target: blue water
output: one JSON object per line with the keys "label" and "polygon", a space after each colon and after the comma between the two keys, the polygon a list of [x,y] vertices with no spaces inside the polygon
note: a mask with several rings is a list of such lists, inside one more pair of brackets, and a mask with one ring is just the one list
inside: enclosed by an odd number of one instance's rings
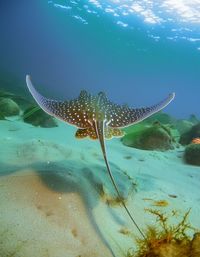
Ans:
{"label": "blue water", "polygon": [[[143,106],[155,103],[163,98],[170,92],[176,92],[176,100],[165,111],[177,117],[188,117],[192,112],[199,117],[200,67],[200,10],[198,1],[163,1],[159,3],[152,1],[97,1],[93,0],[87,1],[43,1],[35,0],[25,1],[21,0],[16,2],[8,1],[0,1],[0,29],[1,33],[0,54],[0,68],[2,72],[9,72],[15,75],[23,81],[26,73],[31,74],[35,84],[39,86],[41,91],[50,94],[47,96],[64,99],[69,99],[77,96],[81,89],[86,89],[93,93],[104,90],[112,100],[119,103],[127,103],[131,106]],[[25,83],[21,86],[26,92]]]}
{"label": "blue water", "polygon": [[[167,236],[163,241],[165,247],[172,237],[172,248],[177,252],[175,242],[182,248],[191,243],[188,239],[181,241],[181,237],[173,238],[172,233],[192,236],[199,228],[200,148],[200,110],[199,106],[200,88],[200,0],[165,0],[161,1],[145,0],[136,1],[130,0],[23,0],[13,1],[0,1],[0,257],[116,257],[140,255],[128,255],[128,251],[138,245],[135,240],[138,235],[146,240],[148,226],[153,226],[157,232]],[[112,102],[133,107],[151,106],[166,98],[169,93],[176,92],[176,97],[163,111],[171,115],[161,114],[135,126],[119,129],[147,117],[150,111],[158,110],[158,104],[154,108],[132,110],[113,105],[101,94],[96,99],[82,93],[78,100],[59,104],[47,101],[36,93],[29,79],[26,86],[25,76],[31,74],[32,81],[37,91],[48,98],[67,100],[78,96],[80,91],[84,89],[94,94],[104,90]],[[105,141],[105,148],[101,136],[103,130],[105,138],[120,137]],[[193,245],[188,246],[187,252],[195,251]],[[65,123],[53,118],[48,115],[56,116]],[[189,230],[188,223],[197,230]],[[162,239],[158,236],[158,248]],[[160,212],[152,216],[155,210]],[[104,122],[95,123],[96,119]],[[119,203],[122,198],[124,206]],[[43,112],[38,105],[48,113]]]}

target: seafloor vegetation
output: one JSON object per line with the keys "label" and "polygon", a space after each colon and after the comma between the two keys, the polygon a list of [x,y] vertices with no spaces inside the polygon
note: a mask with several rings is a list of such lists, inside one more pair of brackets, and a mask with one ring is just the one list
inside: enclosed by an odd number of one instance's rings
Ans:
{"label": "seafloor vegetation", "polygon": [[[185,213],[179,222],[173,225],[169,218],[177,215],[177,211],[172,211],[170,215],[155,209],[147,209],[147,211],[156,217],[156,225],[148,226],[145,232],[146,239],[136,238],[137,251],[129,250],[126,257],[200,257],[200,233],[193,228],[188,221],[188,218],[190,210]],[[189,235],[191,231],[195,232],[193,236]]]}
{"label": "seafloor vegetation", "polygon": [[[183,165],[187,164],[200,166],[200,121],[195,115],[191,115],[188,119],[177,119],[165,113],[160,112],[152,117],[136,125],[125,129],[125,136],[120,140],[125,146],[146,150],[150,150],[165,151],[181,147],[182,159]],[[172,211],[170,215],[154,209],[146,209],[147,212],[156,217],[156,221],[155,225],[146,227],[145,235],[145,239],[136,238],[137,250],[129,250],[126,257],[200,257],[200,233],[193,229],[188,220],[190,210],[184,214],[180,221],[174,224],[170,219],[177,215],[177,211]],[[13,121],[13,119],[23,122],[29,123],[36,127],[43,127],[48,128],[57,126],[55,119],[46,114],[42,109],[35,105],[25,97],[18,95],[14,92],[8,92],[0,88],[0,121],[8,120]],[[99,192],[102,200],[113,207],[126,200],[118,197],[114,198],[108,194],[103,186],[100,186]],[[156,207],[169,205],[165,199],[161,201],[154,201],[151,205]],[[124,173],[131,182],[133,190],[137,190],[137,183],[130,177]],[[133,157],[128,155],[123,158],[128,160]],[[122,231],[123,234],[131,235],[128,232]]]}
{"label": "seafloor vegetation", "polygon": [[[124,145],[140,149],[165,151],[176,148],[182,145],[186,148],[185,155],[183,155],[183,161],[195,165],[200,165],[200,155],[199,146],[200,140],[193,140],[200,138],[200,119],[193,114],[187,119],[177,119],[165,113],[160,112],[140,123],[125,129],[125,135],[121,140]],[[33,100],[23,92],[23,83],[18,80],[10,74],[2,73],[0,76],[0,120],[6,119],[11,116],[17,116],[23,121],[32,124],[33,126],[48,127],[54,127],[58,125],[54,119],[42,111],[38,106],[34,105]],[[15,91],[13,90],[13,85],[15,85]]]}

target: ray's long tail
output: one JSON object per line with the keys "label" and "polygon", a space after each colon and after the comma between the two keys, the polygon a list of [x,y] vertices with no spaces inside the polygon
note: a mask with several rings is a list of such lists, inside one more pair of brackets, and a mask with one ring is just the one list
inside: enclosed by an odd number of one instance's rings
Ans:
{"label": "ray's long tail", "polygon": [[96,128],[96,132],[98,136],[101,148],[105,162],[106,166],[108,172],[113,185],[118,196],[121,201],[120,202],[124,208],[130,219],[131,219],[135,226],[138,230],[142,237],[146,240],[146,238],[144,234],[134,219],[126,205],[119,191],[116,183],[110,168],[107,158],[105,144],[104,139],[104,135],[103,131],[104,129],[103,124],[100,123],[102,122],[97,122],[95,126]]}

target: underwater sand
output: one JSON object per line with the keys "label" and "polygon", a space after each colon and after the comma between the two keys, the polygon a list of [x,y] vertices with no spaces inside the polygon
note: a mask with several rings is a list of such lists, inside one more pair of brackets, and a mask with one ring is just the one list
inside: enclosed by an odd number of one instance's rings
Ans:
{"label": "underwater sand", "polygon": [[[134,247],[134,242],[132,238],[119,232],[123,229],[127,229],[137,236],[140,236],[121,206],[107,206],[105,199],[111,199],[115,194],[106,171],[98,143],[90,140],[78,140],[74,138],[75,128],[60,122],[57,128],[37,128],[19,121],[0,121],[0,248],[0,257],[47,257],[106,257],[113,256],[122,257],[130,247]],[[200,228],[199,216],[200,210],[200,171],[199,167],[187,165],[182,161],[183,149],[181,148],[165,152],[139,150],[124,146],[118,138],[107,142],[108,159],[120,190],[124,197],[128,197],[128,205],[135,219],[142,229],[151,224],[155,224],[155,219],[143,210],[147,208],[156,208],[167,212],[174,209],[178,210],[181,215],[191,207],[190,221],[194,227]],[[164,201],[163,206],[156,206],[160,200]]]}

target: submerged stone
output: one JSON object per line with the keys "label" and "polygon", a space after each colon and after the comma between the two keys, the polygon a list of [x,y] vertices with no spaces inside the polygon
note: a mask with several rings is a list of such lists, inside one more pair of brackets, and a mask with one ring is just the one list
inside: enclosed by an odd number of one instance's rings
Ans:
{"label": "submerged stone", "polygon": [[179,131],[180,135],[181,135],[189,131],[194,125],[195,124],[190,121],[182,119],[179,120],[177,120],[175,124],[176,129]]}
{"label": "submerged stone", "polygon": [[4,97],[0,98],[0,116],[5,117],[13,116],[18,115],[19,115],[20,111],[20,109],[17,103],[16,102],[9,98],[2,98]]}
{"label": "submerged stone", "polygon": [[35,126],[45,127],[46,128],[57,127],[57,124],[53,117],[52,117],[45,113],[42,109],[37,106],[32,106],[28,108],[24,111],[22,118],[23,117],[24,122],[29,123]]}
{"label": "submerged stone", "polygon": [[193,126],[192,127],[190,130],[182,134],[180,138],[180,144],[185,145],[190,144],[193,139],[196,138],[200,138],[200,121],[199,123]]}
{"label": "submerged stone", "polygon": [[189,145],[185,148],[184,158],[185,158],[186,163],[194,165],[200,166],[200,144],[191,144]]}
{"label": "submerged stone", "polygon": [[149,126],[145,126],[145,125],[141,126],[134,131],[134,126],[131,133],[130,130],[122,139],[122,143],[127,146],[145,150],[160,150],[164,151],[166,150],[173,149],[174,147],[174,140],[171,133],[171,130],[167,127],[163,125],[156,121],[153,125]]}
{"label": "submerged stone", "polygon": [[194,124],[196,124],[200,122],[200,121],[196,116],[195,114],[191,114],[189,118],[189,121],[193,123]]}

